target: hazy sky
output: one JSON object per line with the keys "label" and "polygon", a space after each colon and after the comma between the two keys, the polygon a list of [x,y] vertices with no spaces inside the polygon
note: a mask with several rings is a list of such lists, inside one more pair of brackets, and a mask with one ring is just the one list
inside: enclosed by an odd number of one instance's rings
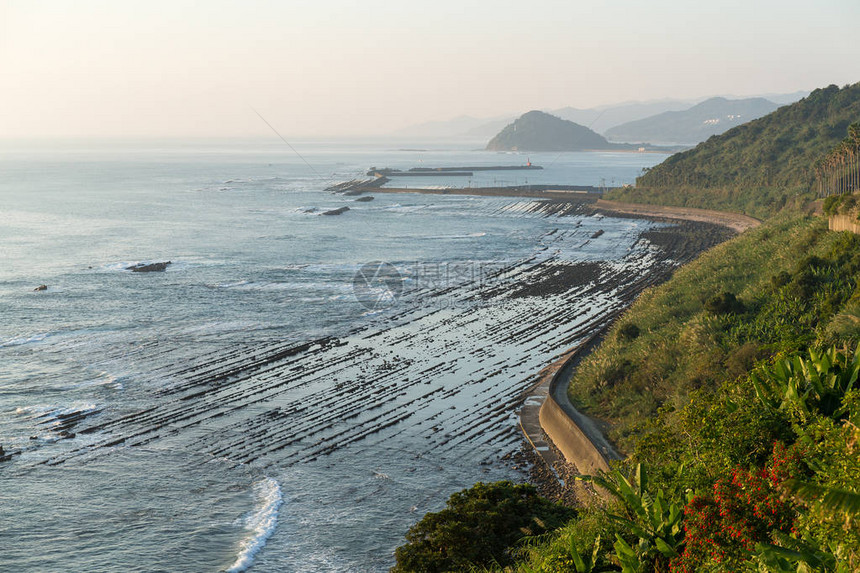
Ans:
{"label": "hazy sky", "polygon": [[213,136],[271,135],[250,107],[256,108],[287,137],[382,134],[409,124],[464,115],[484,117],[567,106],[584,107],[633,100],[786,92],[860,81],[860,0],[616,0],[510,1],[440,0],[426,1],[334,0],[238,1],[202,0],[78,0],[72,1],[0,0],[0,138],[71,136]]}

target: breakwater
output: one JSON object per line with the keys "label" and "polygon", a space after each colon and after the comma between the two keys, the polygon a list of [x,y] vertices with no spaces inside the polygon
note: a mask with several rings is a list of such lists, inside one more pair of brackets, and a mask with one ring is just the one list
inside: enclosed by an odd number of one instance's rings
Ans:
{"label": "breakwater", "polygon": [[371,167],[367,172],[368,176],[382,177],[383,176],[452,176],[471,175],[475,172],[492,171],[511,171],[534,170],[542,170],[544,167],[533,165],[529,163],[525,165],[466,166],[460,167],[453,166],[439,167],[414,167],[407,170],[402,170],[391,168],[381,168]]}
{"label": "breakwater", "polygon": [[591,186],[553,185],[522,185],[520,186],[503,186],[448,188],[417,188],[395,187],[379,187],[376,191],[386,193],[414,193],[448,195],[465,195],[554,199],[570,201],[583,201],[594,202],[602,196],[599,188]]}

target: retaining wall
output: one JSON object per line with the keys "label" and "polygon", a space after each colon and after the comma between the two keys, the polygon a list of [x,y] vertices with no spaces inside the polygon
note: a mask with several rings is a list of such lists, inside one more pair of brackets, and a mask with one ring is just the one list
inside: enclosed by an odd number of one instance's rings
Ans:
{"label": "retaining wall", "polygon": [[541,426],[553,443],[563,454],[566,460],[574,464],[581,475],[595,475],[602,471],[609,471],[609,465],[606,459],[574,421],[567,415],[551,396],[548,396],[541,407],[539,415]]}
{"label": "retaining wall", "polygon": [[834,215],[829,218],[829,229],[832,231],[849,231],[856,234],[860,234],[860,222],[854,217],[847,215]]}

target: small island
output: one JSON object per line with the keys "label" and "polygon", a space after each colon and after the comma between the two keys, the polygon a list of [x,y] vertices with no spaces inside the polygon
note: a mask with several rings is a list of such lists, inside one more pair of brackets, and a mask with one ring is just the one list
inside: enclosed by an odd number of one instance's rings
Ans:
{"label": "small island", "polygon": [[487,143],[486,149],[492,151],[547,151],[552,152],[598,150],[635,150],[638,146],[611,143],[599,134],[586,127],[541,111],[532,110],[526,113],[507,126]]}

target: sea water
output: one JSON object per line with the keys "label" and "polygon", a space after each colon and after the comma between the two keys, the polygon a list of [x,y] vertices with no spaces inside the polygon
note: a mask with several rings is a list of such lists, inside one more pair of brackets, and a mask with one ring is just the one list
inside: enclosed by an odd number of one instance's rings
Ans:
{"label": "sea water", "polygon": [[[14,456],[0,464],[0,529],[3,569],[30,571],[385,571],[406,530],[426,512],[439,509],[450,494],[479,480],[524,479],[502,456],[519,447],[514,404],[539,369],[594,326],[595,317],[618,304],[614,294],[583,287],[565,297],[504,297],[503,271],[524,277],[527,261],[600,262],[608,272],[645,272],[649,250],[638,237],[652,222],[578,215],[558,217],[539,215],[529,199],[378,193],[367,203],[324,191],[329,184],[362,176],[366,168],[534,163],[544,171],[478,172],[469,185],[548,183],[594,185],[632,183],[641,170],[662,161],[662,155],[625,153],[501,154],[475,150],[474,144],[416,146],[405,142],[292,142],[301,157],[277,140],[217,142],[17,142],[0,145],[0,444]],[[390,262],[402,285],[386,304],[369,306],[355,290],[357,272],[367,263]],[[130,265],[171,260],[164,273],[132,273]],[[499,281],[492,296],[479,292],[478,278],[490,272]],[[571,313],[534,328],[561,305]],[[344,205],[351,209],[338,217],[319,214]]]}

